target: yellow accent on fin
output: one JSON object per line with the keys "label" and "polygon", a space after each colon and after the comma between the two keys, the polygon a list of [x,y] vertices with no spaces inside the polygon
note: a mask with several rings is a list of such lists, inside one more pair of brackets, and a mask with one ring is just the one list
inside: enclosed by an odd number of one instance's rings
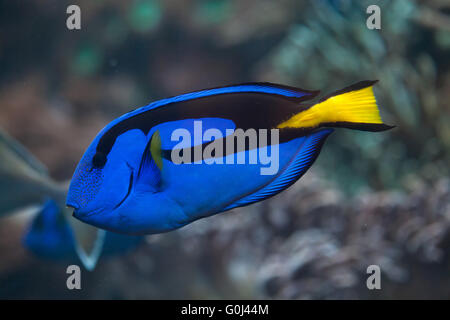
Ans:
{"label": "yellow accent on fin", "polygon": [[377,124],[383,124],[379,112],[374,94],[372,85],[364,88],[355,90],[332,96],[325,100],[293,116],[289,119],[277,126],[280,128],[313,128],[318,127],[322,124],[339,123]]}
{"label": "yellow accent on fin", "polygon": [[161,145],[161,140],[159,130],[157,130],[152,136],[150,146],[150,150],[152,157],[154,160],[159,169],[162,170],[163,160],[162,162]]}

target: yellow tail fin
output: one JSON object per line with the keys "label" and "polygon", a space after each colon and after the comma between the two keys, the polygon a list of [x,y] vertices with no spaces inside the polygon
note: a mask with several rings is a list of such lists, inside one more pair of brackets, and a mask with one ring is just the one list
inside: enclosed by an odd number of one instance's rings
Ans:
{"label": "yellow tail fin", "polygon": [[378,81],[363,81],[338,91],[324,98],[318,103],[307,109],[300,112],[278,126],[278,128],[305,128],[328,127],[342,127],[367,131],[380,131],[389,129],[393,127],[383,124],[381,119],[373,91],[373,85]]}

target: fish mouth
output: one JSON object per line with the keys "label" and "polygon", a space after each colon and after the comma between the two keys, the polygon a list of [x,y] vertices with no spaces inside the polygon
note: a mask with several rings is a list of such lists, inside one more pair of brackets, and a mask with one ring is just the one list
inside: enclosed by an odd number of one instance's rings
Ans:
{"label": "fish mouth", "polygon": [[104,211],[103,208],[99,208],[88,212],[83,211],[78,208],[74,208],[72,215],[75,218],[79,220],[84,221],[89,217],[103,212]]}
{"label": "fish mouth", "polygon": [[66,207],[71,208],[73,209],[72,214],[73,217],[78,218],[77,216],[78,216],[77,210],[79,209],[79,206],[75,204],[71,203],[66,203]]}
{"label": "fish mouth", "polygon": [[70,202],[66,202],[66,206],[72,208],[76,210],[79,209],[79,206],[75,203]]}

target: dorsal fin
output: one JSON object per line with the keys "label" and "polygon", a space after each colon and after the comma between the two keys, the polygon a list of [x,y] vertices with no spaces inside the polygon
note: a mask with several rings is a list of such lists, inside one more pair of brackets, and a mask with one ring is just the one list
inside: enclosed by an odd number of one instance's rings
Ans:
{"label": "dorsal fin", "polygon": [[153,102],[148,105],[132,111],[122,116],[118,120],[122,120],[153,109],[173,103],[178,102],[216,95],[234,93],[261,93],[278,95],[299,102],[312,99],[320,93],[320,91],[310,90],[295,87],[276,84],[265,82],[255,82],[253,83],[245,83],[201,90],[187,93],[168,98],[163,99]]}
{"label": "dorsal fin", "polygon": [[225,208],[224,211],[234,208],[243,206],[266,199],[275,195],[287,188],[300,178],[311,166],[317,157],[325,140],[334,130],[326,128],[308,135],[294,158],[278,176],[265,186],[255,192],[240,199],[232,203]]}

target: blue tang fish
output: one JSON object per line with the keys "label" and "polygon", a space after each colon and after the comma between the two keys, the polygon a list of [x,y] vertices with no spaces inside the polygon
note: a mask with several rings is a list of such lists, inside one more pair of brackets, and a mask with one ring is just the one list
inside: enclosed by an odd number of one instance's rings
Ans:
{"label": "blue tang fish", "polygon": [[166,232],[182,227],[198,219],[267,199],[289,187],[307,171],[317,157],[326,138],[338,127],[368,131],[381,131],[393,128],[382,122],[373,92],[374,81],[363,81],[325,96],[316,103],[306,103],[320,92],[269,83],[253,83],[234,85],[198,91],[160,100],[126,114],[109,123],[95,138],[79,162],[70,184],[66,204],[74,209],[73,215],[80,220],[100,228],[125,234],[150,234]]}
{"label": "blue tang fish", "polygon": [[[100,255],[104,256],[108,256],[124,254],[136,247],[143,242],[144,237],[124,235],[116,233],[106,232],[105,236],[101,238],[101,244],[97,245],[98,249],[96,254],[89,258],[84,254],[81,255],[77,248],[76,236],[72,227],[67,219],[71,217],[65,217],[57,203],[52,199],[47,199],[32,221],[28,229],[23,238],[23,243],[25,247],[37,256],[46,259],[62,261],[69,261],[78,262],[80,258],[87,269],[93,269]],[[94,262],[87,262],[82,260],[95,260]]]}

